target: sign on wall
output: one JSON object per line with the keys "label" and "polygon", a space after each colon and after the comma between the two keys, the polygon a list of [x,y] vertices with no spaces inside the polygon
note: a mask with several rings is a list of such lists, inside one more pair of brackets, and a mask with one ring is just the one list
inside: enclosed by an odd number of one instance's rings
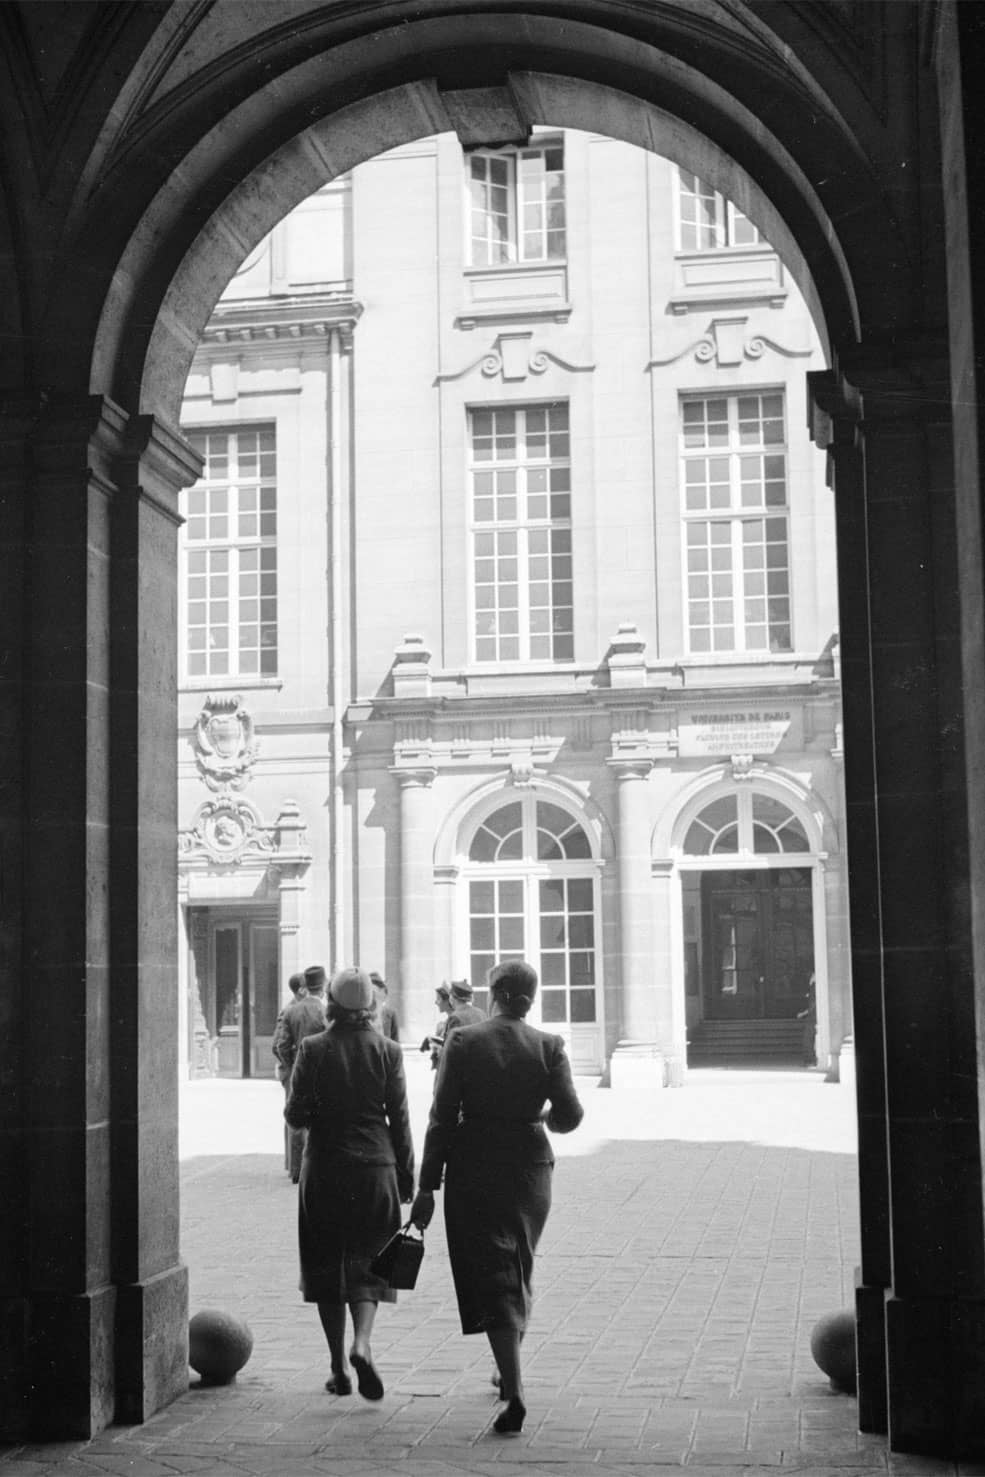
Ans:
{"label": "sign on wall", "polygon": [[799,716],[793,709],[780,706],[744,706],[733,710],[722,706],[706,711],[682,711],[678,724],[678,752],[681,757],[728,756],[740,754],[767,755],[774,753],[787,737]]}

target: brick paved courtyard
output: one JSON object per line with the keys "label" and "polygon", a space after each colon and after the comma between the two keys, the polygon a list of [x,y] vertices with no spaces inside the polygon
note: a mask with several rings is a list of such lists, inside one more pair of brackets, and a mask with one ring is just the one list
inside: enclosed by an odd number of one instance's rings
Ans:
{"label": "brick paved courtyard", "polygon": [[[529,1419],[520,1437],[498,1438],[487,1429],[496,1410],[486,1341],[460,1336],[440,1222],[436,1216],[418,1289],[378,1315],[373,1351],[388,1390],[379,1405],[326,1395],[327,1357],[315,1309],[302,1304],[296,1288],[295,1192],[281,1166],[280,1088],[274,1083],[200,1082],[182,1090],[183,1251],[190,1268],[191,1308],[219,1307],[247,1319],[255,1336],[254,1354],[231,1388],[195,1389],[141,1427],[109,1430],[94,1442],[0,1450],[3,1477],[106,1473],[324,1474],[456,1477],[465,1472],[583,1474],[631,1473],[666,1465],[716,1473],[783,1467],[820,1472],[886,1470],[885,1442],[857,1434],[855,1400],[833,1394],[809,1355],[810,1330],[820,1315],[849,1304],[858,1237],[853,1125],[849,1094],[814,1074],[693,1073],[687,1088],[655,1094],[615,1093],[584,1084],[587,1118],[579,1133],[556,1141],[555,1206],[537,1263],[535,1314],[524,1352]],[[412,1070],[416,1143],[421,1143],[430,1077]],[[951,1471],[948,1463],[893,1457],[894,1471]]]}

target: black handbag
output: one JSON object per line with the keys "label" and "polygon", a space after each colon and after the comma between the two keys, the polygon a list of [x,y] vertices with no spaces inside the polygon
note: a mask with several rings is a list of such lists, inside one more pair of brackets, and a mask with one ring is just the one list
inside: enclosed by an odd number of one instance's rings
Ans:
{"label": "black handbag", "polygon": [[369,1264],[371,1272],[385,1281],[389,1288],[396,1290],[410,1290],[415,1287],[424,1253],[423,1233],[413,1234],[413,1223],[409,1220],[384,1245]]}

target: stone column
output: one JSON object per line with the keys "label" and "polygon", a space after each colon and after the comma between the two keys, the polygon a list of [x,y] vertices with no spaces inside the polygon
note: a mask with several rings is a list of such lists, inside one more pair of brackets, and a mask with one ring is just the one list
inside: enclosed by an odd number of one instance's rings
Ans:
{"label": "stone column", "polygon": [[435,904],[433,877],[434,830],[431,811],[432,787],[436,772],[432,767],[395,770],[400,789],[399,832],[400,864],[400,993],[396,1003],[404,1037],[409,1042],[420,1041],[433,1027],[434,951]]}
{"label": "stone column", "polygon": [[611,1061],[612,1086],[664,1086],[665,1060],[671,1049],[669,982],[658,980],[655,966],[653,916],[654,904],[650,860],[650,823],[647,780],[653,764],[649,756],[615,757],[608,761],[616,777],[618,817],[617,859],[620,917],[621,1033]]}
{"label": "stone column", "polygon": [[[985,1245],[982,1214],[974,960],[970,927],[968,809],[957,543],[947,387],[943,363],[915,354],[886,365],[859,357],[845,370],[861,406],[864,443],[853,455],[835,453],[847,700],[845,741],[863,1232],[863,1272],[859,1295],[860,1419],[871,1429],[888,1428],[892,1449],[962,1456],[980,1455],[985,1449]],[[848,669],[849,642],[858,650],[868,641],[871,688],[866,695],[863,672]],[[880,1341],[885,1357],[886,1383],[876,1386]],[[851,399],[847,385],[828,382],[825,388]],[[864,455],[865,483],[858,484],[858,451]]]}
{"label": "stone column", "polygon": [[201,463],[177,430],[143,415],[128,430],[112,512],[110,606],[111,909],[110,1073],[112,1116],[112,1269],[117,1290],[115,1421],[142,1421],[187,1387],[187,1273],[180,1261],[176,1073],[177,1018],[174,901],[177,881],[176,664],[178,492],[198,477]]}

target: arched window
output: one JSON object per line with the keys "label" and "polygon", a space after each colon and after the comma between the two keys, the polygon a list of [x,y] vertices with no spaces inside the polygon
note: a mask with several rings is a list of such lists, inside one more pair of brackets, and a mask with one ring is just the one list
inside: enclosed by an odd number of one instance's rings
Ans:
{"label": "arched window", "polygon": [[749,791],[721,796],[709,803],[690,824],[684,842],[684,854],[696,856],[725,855],[741,853],[766,854],[808,853],[811,849],[803,824],[787,805],[770,795]]}
{"label": "arched window", "polygon": [[582,823],[563,807],[530,794],[496,808],[477,825],[469,843],[466,876],[468,915],[469,975],[477,991],[477,1004],[487,1004],[483,987],[489,970],[496,964],[512,958],[526,958],[539,972],[541,984],[534,1015],[546,1025],[592,1024],[597,1020],[596,875],[590,839]]}

